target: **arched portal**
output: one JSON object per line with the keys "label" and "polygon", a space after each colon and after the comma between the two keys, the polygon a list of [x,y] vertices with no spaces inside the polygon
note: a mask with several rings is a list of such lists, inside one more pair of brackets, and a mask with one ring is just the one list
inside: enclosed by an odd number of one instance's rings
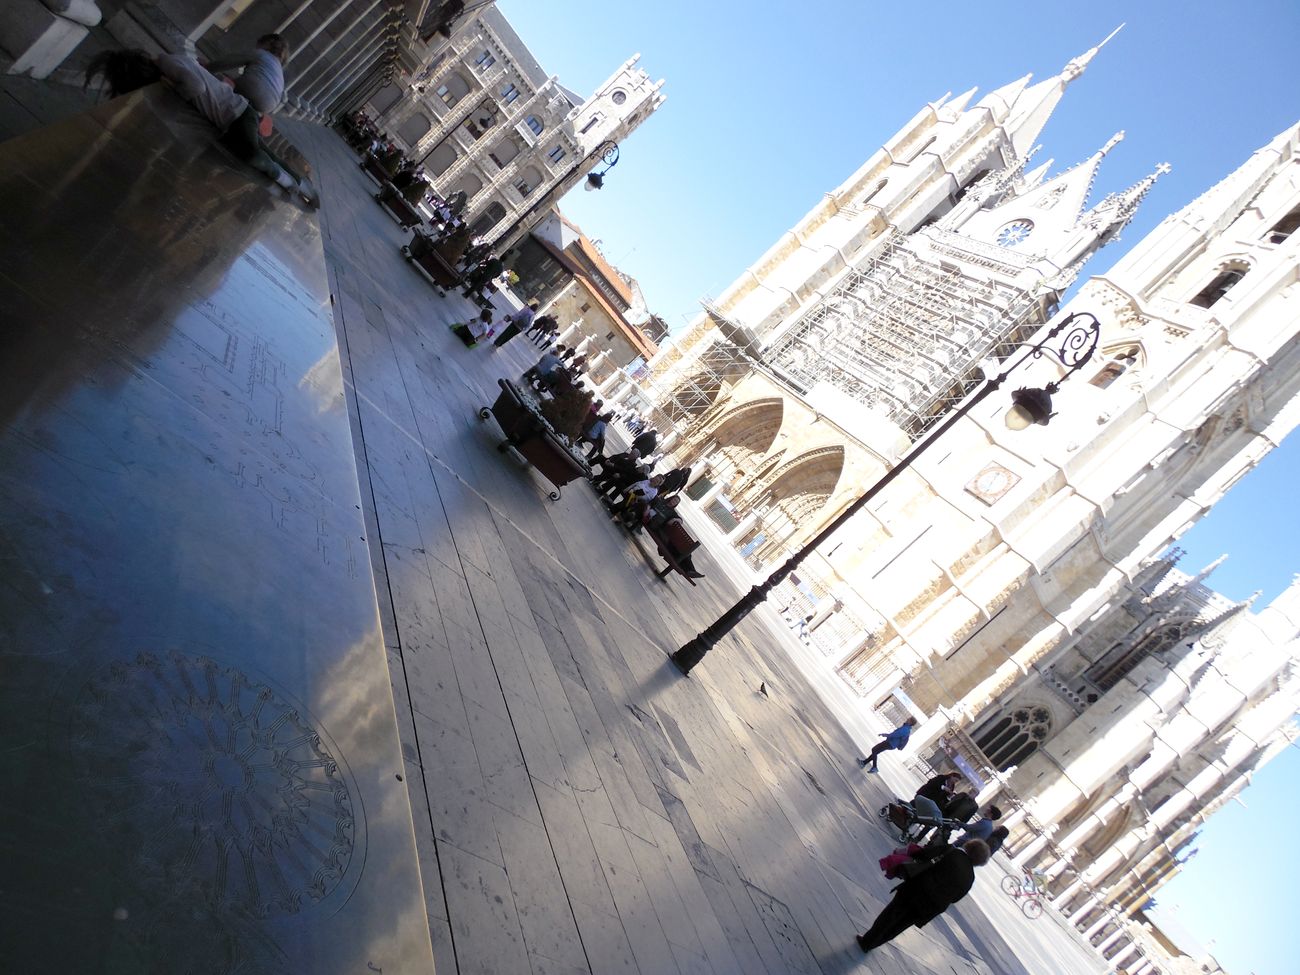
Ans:
{"label": "arched portal", "polygon": [[777,556],[808,526],[815,523],[826,502],[834,492],[844,466],[844,449],[836,445],[806,452],[777,468],[771,475],[751,484],[736,501],[739,507],[763,512],[764,531],[768,539],[756,554],[764,562]]}

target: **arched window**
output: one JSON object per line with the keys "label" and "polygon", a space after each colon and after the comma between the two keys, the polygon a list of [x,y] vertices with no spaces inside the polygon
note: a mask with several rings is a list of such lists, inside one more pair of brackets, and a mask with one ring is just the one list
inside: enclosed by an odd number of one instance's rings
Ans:
{"label": "arched window", "polygon": [[498,223],[506,216],[506,208],[499,202],[493,201],[484,211],[470,226],[471,234],[476,237],[484,236]]}
{"label": "arched window", "polygon": [[520,154],[520,146],[512,139],[503,139],[490,151],[489,156],[498,167],[503,169]]}
{"label": "arched window", "polygon": [[932,136],[916,150],[909,155],[905,162],[909,163],[916,160],[922,154],[930,148],[936,141],[936,136]]}
{"label": "arched window", "polygon": [[1022,704],[985,723],[975,735],[976,743],[995,767],[1002,771],[1021,764],[1042,744],[1050,737],[1052,725],[1051,711],[1043,705]]}
{"label": "arched window", "polygon": [[494,109],[490,104],[484,104],[467,118],[463,125],[465,132],[475,141],[479,140],[497,121]]}
{"label": "arched window", "polygon": [[468,82],[458,74],[453,73],[435,91],[435,95],[448,107],[452,107],[471,91]]}
{"label": "arched window", "polygon": [[870,203],[887,185],[889,179],[881,179],[867,195],[862,201],[862,206]]}
{"label": "arched window", "polygon": [[444,141],[428,155],[425,161],[425,165],[429,172],[436,176],[440,175],[452,165],[457,157],[457,153],[454,147],[448,142]]}
{"label": "arched window", "polygon": [[1128,348],[1117,350],[1111,354],[1107,363],[1089,382],[1099,388],[1107,388],[1126,371],[1137,363],[1137,348]]}
{"label": "arched window", "polygon": [[416,113],[404,121],[397,131],[398,136],[410,146],[414,147],[419,141],[431,128],[430,120],[424,114]]}
{"label": "arched window", "polygon": [[483,187],[483,182],[478,176],[471,172],[463,175],[454,188],[453,192],[463,192],[467,202],[471,202],[475,196]]}
{"label": "arched window", "polygon": [[1281,244],[1291,236],[1300,226],[1300,207],[1296,207],[1271,228],[1266,237],[1269,244]]}
{"label": "arched window", "polygon": [[522,197],[528,197],[542,182],[541,172],[533,166],[528,166],[519,175],[515,183],[515,187]]}
{"label": "arched window", "polygon": [[531,115],[525,119],[527,127],[536,135],[540,135],[544,129],[544,124],[538,117]]}
{"label": "arched window", "polygon": [[1210,308],[1215,304],[1245,276],[1248,270],[1247,266],[1237,263],[1224,268],[1204,289],[1191,299],[1191,304],[1204,308]]}

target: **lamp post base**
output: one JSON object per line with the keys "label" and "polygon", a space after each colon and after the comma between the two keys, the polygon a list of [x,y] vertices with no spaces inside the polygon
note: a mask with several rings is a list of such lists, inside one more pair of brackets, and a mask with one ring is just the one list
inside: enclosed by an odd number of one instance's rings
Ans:
{"label": "lamp post base", "polygon": [[688,642],[672,654],[670,658],[684,676],[688,676],[691,669],[700,662],[714,645],[715,641],[708,639],[703,635],[699,635]]}

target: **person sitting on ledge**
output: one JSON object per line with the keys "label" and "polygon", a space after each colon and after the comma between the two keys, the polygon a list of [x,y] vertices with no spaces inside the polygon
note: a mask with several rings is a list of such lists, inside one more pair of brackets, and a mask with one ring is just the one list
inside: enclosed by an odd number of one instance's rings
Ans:
{"label": "person sitting on ledge", "polygon": [[319,197],[310,181],[296,172],[268,148],[259,135],[259,114],[249,101],[200,65],[197,60],[187,55],[161,54],[155,58],[140,50],[112,50],[102,52],[90,60],[85,73],[87,88],[98,78],[103,79],[114,98],[162,80],[203,115],[221,133],[221,142],[239,158],[274,181],[285,190],[296,194],[311,207],[319,206]]}

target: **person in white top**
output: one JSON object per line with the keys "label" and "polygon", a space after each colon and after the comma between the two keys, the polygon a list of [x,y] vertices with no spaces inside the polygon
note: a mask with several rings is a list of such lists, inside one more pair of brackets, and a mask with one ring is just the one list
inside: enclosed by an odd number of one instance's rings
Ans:
{"label": "person in white top", "polygon": [[259,37],[254,52],[217,60],[208,64],[208,70],[215,74],[239,68],[244,69],[235,82],[235,91],[247,99],[254,109],[262,115],[272,115],[283,103],[285,84],[283,67],[289,56],[288,46],[280,35],[272,33]]}
{"label": "person in white top", "polygon": [[221,134],[222,142],[238,157],[288,191],[297,193],[308,205],[319,206],[319,198],[312,184],[270,150],[258,134],[259,115],[249,101],[200,65],[192,56],[176,54],[160,54],[155,58],[138,51],[105,51],[93,58],[86,69],[87,85],[100,76],[105,80],[112,96],[122,95],[162,79],[178,94],[196,108]]}

